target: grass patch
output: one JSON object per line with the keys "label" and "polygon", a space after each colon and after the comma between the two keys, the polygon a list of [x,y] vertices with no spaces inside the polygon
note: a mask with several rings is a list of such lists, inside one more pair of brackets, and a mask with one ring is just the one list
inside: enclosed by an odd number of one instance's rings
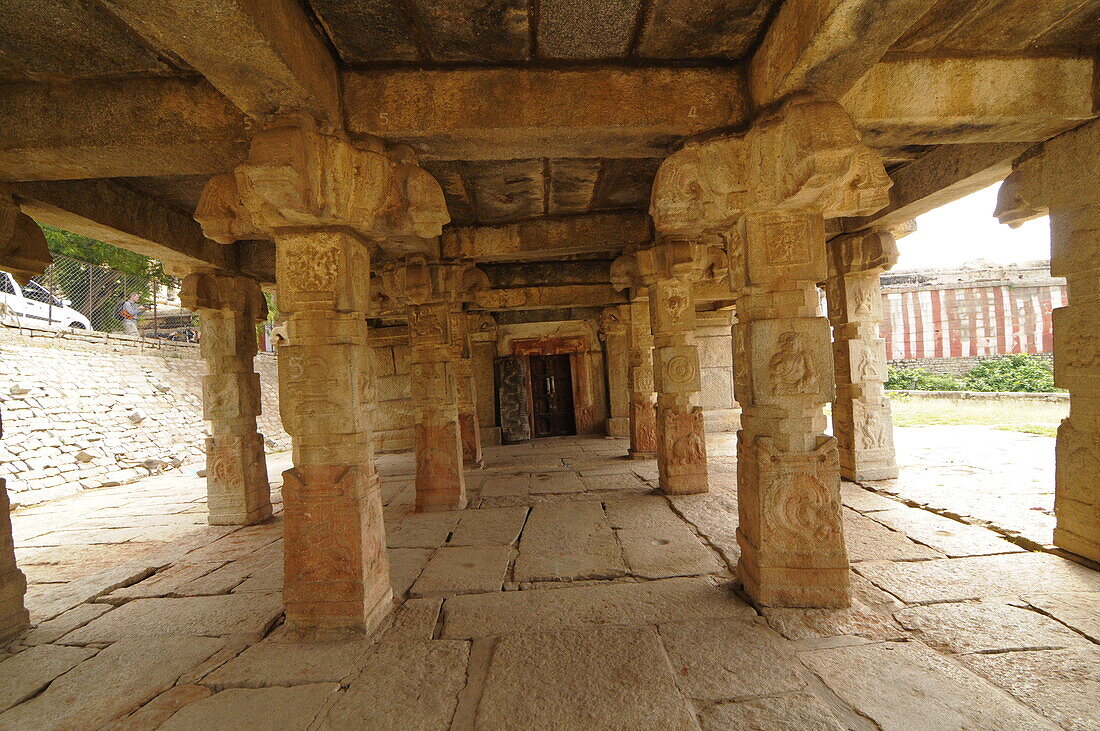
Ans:
{"label": "grass patch", "polygon": [[1006,430],[1054,437],[1059,423],[1068,415],[1069,402],[974,400],[964,400],[917,398],[900,395],[891,396],[894,425],[900,426],[982,425]]}

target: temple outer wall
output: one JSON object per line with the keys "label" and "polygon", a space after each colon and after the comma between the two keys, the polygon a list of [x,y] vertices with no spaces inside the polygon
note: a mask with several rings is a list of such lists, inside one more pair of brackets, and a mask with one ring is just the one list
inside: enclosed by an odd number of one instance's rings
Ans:
{"label": "temple outer wall", "polygon": [[[201,468],[207,427],[202,414],[202,378],[206,369],[197,345],[165,342],[155,345],[117,335],[62,333],[0,328],[0,410],[4,423],[4,439],[0,446],[0,476],[5,478],[13,507],[29,505],[112,484],[129,482],[151,474],[142,464],[147,460],[170,462],[174,458],[193,468]],[[290,442],[279,419],[275,356],[271,353],[261,353],[254,362],[261,379],[262,414],[258,424],[270,452],[289,448]]]}

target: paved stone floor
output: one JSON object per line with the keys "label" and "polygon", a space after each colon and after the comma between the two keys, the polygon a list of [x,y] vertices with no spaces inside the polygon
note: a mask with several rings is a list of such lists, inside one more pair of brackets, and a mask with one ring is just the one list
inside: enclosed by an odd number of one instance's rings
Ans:
{"label": "paved stone floor", "polygon": [[[204,526],[202,479],[170,476],[101,490],[18,513],[14,520],[19,559],[32,583],[27,600],[36,624],[0,662],[0,728],[487,728],[674,728],[795,729],[1100,728],[1100,573],[1047,553],[1026,551],[993,532],[905,504],[882,493],[846,483],[843,493],[846,536],[853,561],[854,606],[847,610],[754,610],[736,590],[736,501],[733,435],[711,435],[712,492],[669,499],[655,492],[656,464],[622,459],[623,440],[568,438],[486,450],[487,469],[469,473],[470,508],[461,512],[414,514],[409,456],[380,457],[394,587],[401,606],[374,637],[337,643],[300,644],[287,641],[281,626],[281,520],[238,529]],[[271,476],[287,465],[285,454],[271,459]]]}

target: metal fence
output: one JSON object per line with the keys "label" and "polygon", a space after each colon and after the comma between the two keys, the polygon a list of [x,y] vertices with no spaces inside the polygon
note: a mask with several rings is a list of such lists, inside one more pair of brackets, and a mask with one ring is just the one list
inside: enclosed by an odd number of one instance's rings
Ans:
{"label": "metal fence", "polygon": [[178,290],[178,280],[155,278],[151,276],[125,273],[100,265],[88,263],[62,255],[54,255],[54,261],[41,276],[35,278],[23,291],[27,307],[41,310],[36,320],[47,319],[40,325],[44,327],[86,329],[105,332],[123,332],[125,319],[120,314],[123,303],[136,293],[143,309],[136,321],[140,334],[145,337],[189,341],[197,330],[196,316],[167,299],[170,293]]}

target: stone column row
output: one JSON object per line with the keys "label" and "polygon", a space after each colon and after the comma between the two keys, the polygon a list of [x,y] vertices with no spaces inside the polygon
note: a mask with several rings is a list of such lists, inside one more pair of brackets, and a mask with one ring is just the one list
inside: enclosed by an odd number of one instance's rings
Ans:
{"label": "stone column row", "polygon": [[649,302],[634,289],[631,294],[629,329],[629,369],[628,374],[629,402],[629,457],[636,459],[650,459],[655,457],[657,452],[656,415],[656,399],[653,372],[653,339],[651,331]]}
{"label": "stone column row", "polygon": [[464,312],[461,303],[455,303],[451,315],[451,325],[454,343],[454,361],[456,384],[456,397],[458,408],[459,429],[462,447],[463,464],[468,469],[481,467],[483,463],[482,442],[477,407],[477,392],[473,366],[469,316]]}
{"label": "stone column row", "polygon": [[201,351],[207,370],[203,380],[203,417],[210,423],[210,435],[206,441],[206,463],[209,523],[213,525],[248,525],[266,520],[272,513],[263,437],[257,430],[257,418],[261,411],[260,379],[253,367],[257,351],[256,325],[267,317],[266,302],[257,282],[249,278],[215,273],[193,273],[185,278],[180,297],[184,306],[200,314],[202,328]]}
{"label": "stone column row", "polygon": [[630,314],[628,306],[605,307],[600,318],[600,338],[604,345],[604,357],[610,414],[606,422],[606,435],[614,437],[626,437],[629,433],[629,322]]}

